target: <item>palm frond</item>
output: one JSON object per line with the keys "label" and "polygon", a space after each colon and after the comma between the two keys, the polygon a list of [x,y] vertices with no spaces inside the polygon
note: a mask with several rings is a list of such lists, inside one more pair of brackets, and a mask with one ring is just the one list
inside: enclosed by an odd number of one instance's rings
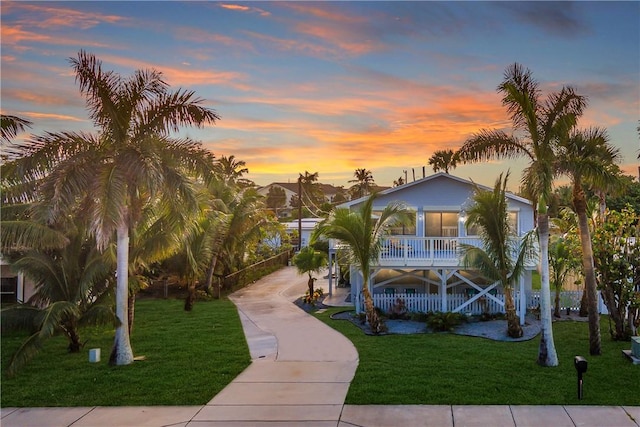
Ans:
{"label": "palm frond", "polygon": [[17,304],[12,306],[4,308],[0,311],[1,325],[2,332],[10,331],[21,330],[33,331],[35,326],[35,320],[41,309],[28,304]]}
{"label": "palm frond", "polygon": [[69,241],[65,234],[59,231],[42,224],[31,221],[1,221],[0,226],[1,249],[4,253],[17,250],[36,249],[44,250],[51,249],[56,249],[64,247]]}
{"label": "palm frond", "polygon": [[7,367],[7,374],[9,378],[14,377],[18,372],[24,366],[43,349],[44,340],[40,336],[38,331],[27,338],[20,346],[12,356]]}

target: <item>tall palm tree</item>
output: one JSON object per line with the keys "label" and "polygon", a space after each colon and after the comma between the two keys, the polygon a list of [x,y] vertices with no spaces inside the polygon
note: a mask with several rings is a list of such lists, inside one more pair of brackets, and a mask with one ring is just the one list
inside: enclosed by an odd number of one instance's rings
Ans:
{"label": "tall palm tree", "polygon": [[496,181],[492,191],[486,191],[475,186],[473,198],[474,204],[468,209],[467,226],[477,226],[482,244],[482,248],[464,244],[460,246],[465,266],[480,270],[484,277],[494,281],[498,281],[504,290],[507,322],[507,336],[514,338],[520,338],[523,333],[516,311],[512,292],[513,288],[513,282],[522,274],[527,263],[535,257],[532,239],[533,234],[527,234],[521,241],[510,227],[508,213],[508,205],[506,197],[506,190],[509,173],[503,178],[501,173]]}
{"label": "tall palm tree", "polygon": [[376,198],[376,192],[366,199],[359,211],[352,211],[347,208],[337,208],[333,210],[328,218],[319,224],[312,239],[321,236],[338,240],[348,246],[351,262],[360,269],[363,279],[363,286],[362,291],[364,299],[367,320],[373,333],[377,334],[383,332],[385,328],[375,309],[370,289],[370,271],[372,263],[378,260],[381,248],[381,240],[388,227],[400,223],[408,223],[413,219],[412,212],[399,202],[388,204],[375,218],[373,212],[373,205]]}
{"label": "tall palm tree", "polygon": [[129,234],[144,206],[160,198],[174,210],[194,209],[196,205],[190,173],[208,174],[213,162],[212,155],[194,141],[170,139],[169,134],[184,125],[201,126],[219,119],[214,111],[202,106],[202,99],[194,97],[194,92],[179,90],[171,92],[161,73],[155,70],[137,70],[129,79],[102,69],[102,63],[91,54],[80,51],[77,58],[70,58],[82,95],[85,96],[90,116],[99,131],[97,135],[72,132],[48,133],[20,145],[19,171],[26,180],[37,182],[42,176],[46,177],[38,188],[48,202],[52,218],[78,206],[86,210],[90,233],[95,237],[99,249],[103,249],[116,238],[117,257],[116,312],[120,324],[117,328],[110,360],[111,364],[124,365],[134,360],[128,331],[127,308],[129,266]]}
{"label": "tall palm tree", "polygon": [[560,318],[560,295],[566,280],[568,274],[574,270],[578,260],[574,257],[570,240],[558,235],[554,235],[550,237],[549,252],[550,274],[550,283],[553,287],[555,291],[554,312],[555,317]]}
{"label": "tall palm tree", "polygon": [[548,253],[549,231],[549,219],[547,209],[552,190],[552,184],[555,174],[555,148],[559,138],[574,127],[586,104],[586,99],[576,93],[572,87],[564,86],[557,92],[549,93],[545,100],[541,99],[539,84],[533,77],[531,71],[516,63],[506,69],[503,82],[498,86],[498,91],[503,95],[502,102],[510,116],[516,134],[508,134],[501,130],[482,130],[470,137],[458,151],[462,162],[476,162],[496,158],[513,158],[524,156],[529,160],[529,164],[523,172],[522,182],[525,193],[530,195],[537,204],[537,231],[540,245],[541,279],[541,337],[537,362],[543,366],[558,366],[558,359],[553,338],[550,295]]}
{"label": "tall palm tree", "polygon": [[603,188],[619,182],[618,168],[615,164],[620,158],[620,151],[610,145],[606,131],[600,128],[592,128],[585,131],[575,131],[560,142],[557,154],[557,166],[560,171],[569,175],[573,185],[573,204],[578,220],[578,226],[582,251],[582,268],[585,279],[585,290],[587,298],[589,325],[589,350],[591,355],[601,355],[600,321],[598,309],[596,276],[594,265],[592,243],[590,234],[587,201],[585,194],[585,183],[593,188]]}
{"label": "tall palm tree", "polygon": [[441,170],[448,174],[449,174],[449,169],[456,167],[459,161],[458,153],[450,149],[448,150],[439,150],[435,151],[428,161],[428,164],[432,166],[434,172],[437,172]]}
{"label": "tall palm tree", "polygon": [[372,189],[375,184],[373,176],[371,171],[363,168],[354,170],[354,180],[350,180],[349,183],[355,183],[351,190],[354,198],[358,198],[363,197],[371,193]]}
{"label": "tall palm tree", "polygon": [[246,166],[246,162],[242,160],[236,160],[234,154],[227,157],[223,155],[218,158],[214,167],[218,176],[222,178],[226,182],[243,187],[251,186],[253,182],[243,177],[244,174],[249,173],[249,170]]}

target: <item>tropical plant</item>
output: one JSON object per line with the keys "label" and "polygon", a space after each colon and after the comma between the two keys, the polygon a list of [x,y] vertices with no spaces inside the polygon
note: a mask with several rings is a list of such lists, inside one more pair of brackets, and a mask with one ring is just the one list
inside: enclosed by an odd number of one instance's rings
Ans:
{"label": "tropical plant", "polygon": [[297,269],[300,274],[308,274],[308,295],[313,296],[314,294],[314,283],[316,279],[313,277],[313,273],[319,273],[322,268],[327,265],[326,253],[315,250],[312,246],[307,246],[303,248],[294,256],[292,260]]}
{"label": "tropical plant", "polygon": [[522,275],[527,264],[535,257],[534,253],[535,247],[532,241],[533,233],[528,233],[521,240],[510,227],[506,191],[509,173],[504,177],[500,174],[494,185],[493,191],[486,191],[474,184],[473,205],[468,209],[466,223],[467,227],[477,227],[482,244],[482,248],[466,244],[461,245],[462,260],[464,265],[479,270],[483,276],[500,284],[504,290],[505,298],[505,307],[507,322],[507,336],[514,338],[520,338],[523,333],[516,311],[512,292],[513,288],[513,282]]}
{"label": "tropical plant", "polygon": [[585,279],[585,290],[588,308],[590,355],[601,355],[601,341],[600,336],[597,289],[591,238],[590,234],[587,201],[585,193],[585,185],[595,188],[605,189],[619,182],[619,170],[615,164],[620,158],[620,152],[609,144],[607,135],[605,130],[598,128],[592,128],[585,131],[574,131],[566,138],[561,139],[556,153],[558,170],[569,175],[573,185],[573,204],[578,220],[578,227],[580,238],[582,254],[582,269]]}
{"label": "tropical plant", "polygon": [[85,325],[115,324],[116,320],[110,295],[113,260],[108,252],[99,253],[94,241],[85,234],[80,221],[80,228],[69,222],[57,227],[63,227],[69,243],[60,249],[31,249],[12,255],[12,269],[22,273],[35,283],[35,293],[27,302],[10,306],[2,310],[2,331],[23,329],[32,333],[14,353],[8,366],[8,375],[12,376],[42,349],[45,341],[57,334],[63,334],[67,339],[69,352],[78,353],[84,345],[80,338],[79,327]]}
{"label": "tropical plant", "polygon": [[213,110],[201,106],[202,100],[189,91],[170,92],[159,71],[151,70],[138,70],[130,78],[124,78],[114,72],[102,70],[102,62],[81,50],[77,58],[70,58],[82,95],[85,96],[90,116],[99,131],[97,135],[73,132],[49,133],[18,145],[21,157],[15,160],[18,165],[17,171],[23,180],[39,184],[38,190],[47,202],[51,218],[55,218],[67,211],[81,207],[86,213],[90,234],[94,236],[99,249],[105,249],[116,238],[117,258],[116,313],[120,323],[116,331],[110,363],[120,365],[128,364],[134,361],[128,331],[129,238],[131,230],[145,206],[160,199],[173,211],[191,210],[196,207],[191,174],[208,175],[214,156],[193,141],[168,138],[169,133],[178,130],[181,125],[201,126],[215,121],[218,117]]}
{"label": "tropical plant", "polygon": [[574,255],[572,240],[558,235],[553,235],[550,237],[549,250],[550,280],[550,284],[555,291],[554,308],[554,316],[558,318],[561,317],[560,312],[560,296],[568,275],[578,267],[579,261]]}
{"label": "tropical plant", "polygon": [[246,162],[241,160],[236,160],[234,155],[230,155],[229,157],[224,156],[220,156],[215,163],[214,168],[219,178],[221,178],[226,183],[241,187],[246,187],[254,185],[252,181],[242,177],[244,174],[249,173],[249,169],[246,166]]}
{"label": "tropical plant", "polygon": [[278,214],[278,209],[286,206],[287,202],[285,190],[279,187],[271,186],[266,196],[265,204],[269,208],[273,209],[277,217]]}
{"label": "tropical plant", "polygon": [[371,171],[363,168],[361,169],[355,169],[354,174],[355,179],[347,182],[354,183],[350,190],[353,199],[363,197],[370,194],[375,184],[373,176]]}
{"label": "tropical plant", "polygon": [[404,178],[401,175],[398,179],[393,181],[393,186],[396,187],[401,186],[405,184]]}
{"label": "tropical plant", "polygon": [[31,127],[32,123],[29,121],[16,116],[2,114],[0,117],[0,139],[8,142],[15,138],[19,132],[24,131],[27,127]]}
{"label": "tropical plant", "polygon": [[406,208],[404,204],[397,202],[390,203],[377,215],[373,216],[373,205],[377,196],[374,192],[364,202],[358,211],[352,211],[347,208],[335,208],[328,218],[319,224],[314,233],[313,240],[319,236],[324,236],[331,239],[336,239],[348,246],[350,262],[360,269],[363,278],[362,291],[365,307],[366,317],[372,332],[377,335],[386,329],[375,308],[370,290],[371,265],[378,260],[381,249],[381,240],[388,227],[400,223],[410,223],[415,215],[412,211]]}
{"label": "tropical plant", "polygon": [[456,167],[460,160],[457,152],[450,149],[447,150],[439,150],[435,151],[428,161],[428,164],[432,166],[434,173],[442,170],[449,175],[449,170]]}
{"label": "tropical plant", "polygon": [[468,139],[458,151],[462,162],[476,162],[496,158],[513,158],[524,156],[529,160],[529,165],[524,169],[522,179],[523,191],[537,203],[537,231],[540,245],[541,277],[541,336],[537,362],[543,366],[558,366],[558,359],[553,337],[550,295],[548,253],[549,231],[548,203],[550,199],[555,171],[555,148],[560,138],[568,133],[574,127],[586,104],[586,99],[576,93],[572,87],[564,86],[557,92],[549,93],[545,100],[541,99],[539,84],[533,77],[531,71],[516,63],[506,69],[503,81],[497,89],[503,95],[502,102],[510,116],[516,134],[508,134],[501,130],[481,130]]}
{"label": "tropical plant", "polygon": [[633,212],[631,208],[627,207],[621,211],[608,211],[604,223],[594,230],[593,239],[594,260],[597,273],[598,286],[609,313],[609,319],[614,323],[612,328],[610,322],[610,334],[614,340],[627,340],[631,335],[636,334],[640,323],[640,215]]}

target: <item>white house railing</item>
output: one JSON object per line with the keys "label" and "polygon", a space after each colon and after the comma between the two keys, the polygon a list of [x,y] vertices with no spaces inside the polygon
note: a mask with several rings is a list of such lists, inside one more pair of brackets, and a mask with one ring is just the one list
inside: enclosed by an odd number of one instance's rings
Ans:
{"label": "white house railing", "polygon": [[[465,305],[470,299],[465,293],[446,294],[446,308],[442,307],[443,299],[441,294],[409,294],[403,293],[401,294],[373,294],[374,305],[387,313],[391,311],[400,298],[408,312],[419,312],[423,313],[441,311],[458,311],[466,313],[475,314],[504,312],[504,294],[497,293],[474,301]],[[565,311],[568,307],[573,311],[579,310],[582,291],[562,291],[560,298],[560,309]],[[526,309],[535,309],[539,307],[540,297],[540,291],[525,292]],[[608,314],[606,306],[598,292],[598,311],[602,314]],[[516,307],[516,311],[520,312],[520,299],[519,292],[514,292],[513,296]],[[551,307],[554,308],[555,292],[551,292]],[[358,297],[361,310],[365,310],[362,299]]]}

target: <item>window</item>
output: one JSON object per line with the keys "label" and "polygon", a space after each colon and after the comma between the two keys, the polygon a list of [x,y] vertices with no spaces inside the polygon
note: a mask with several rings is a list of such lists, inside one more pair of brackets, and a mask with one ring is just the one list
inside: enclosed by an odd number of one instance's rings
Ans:
{"label": "window", "polygon": [[430,237],[458,237],[458,212],[425,212],[425,236]]}
{"label": "window", "polygon": [[[391,225],[388,230],[388,234],[393,235],[399,235],[416,236],[415,215],[412,224],[403,225],[401,224],[395,225]],[[373,211],[372,214],[375,219],[380,218],[381,211]]]}
{"label": "window", "polygon": [[0,280],[0,301],[3,303],[13,303],[17,302],[17,277],[2,277]]}
{"label": "window", "polygon": [[[510,229],[512,233],[517,234],[518,232],[518,212],[508,212],[508,222]],[[467,236],[478,236],[480,229],[476,224],[472,226],[466,226]]]}

